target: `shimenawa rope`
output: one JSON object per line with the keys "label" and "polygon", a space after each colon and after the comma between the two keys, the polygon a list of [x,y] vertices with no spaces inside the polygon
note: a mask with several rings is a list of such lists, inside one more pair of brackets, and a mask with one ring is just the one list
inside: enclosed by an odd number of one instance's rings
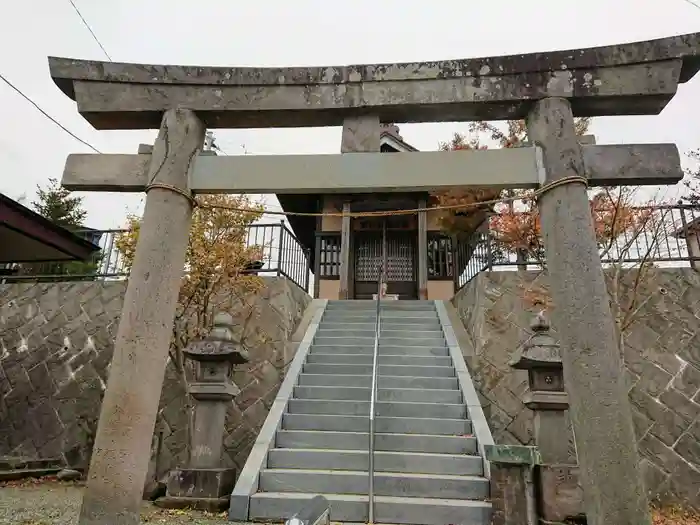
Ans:
{"label": "shimenawa rope", "polygon": [[452,210],[475,208],[496,204],[510,202],[518,200],[537,200],[545,193],[555,188],[569,184],[578,183],[588,187],[588,178],[577,175],[571,175],[548,183],[537,189],[532,196],[514,196],[477,202],[437,206],[429,208],[419,208],[385,211],[345,212],[295,212],[264,210],[258,210],[251,208],[244,208],[222,205],[200,204],[190,192],[169,184],[155,182],[148,185],[145,190],[146,193],[154,188],[168,190],[183,196],[190,201],[193,207],[199,207],[203,209],[226,209],[232,211],[247,213],[261,212],[268,215],[287,216],[330,217],[341,217],[348,216],[354,218],[411,215],[427,211]]}

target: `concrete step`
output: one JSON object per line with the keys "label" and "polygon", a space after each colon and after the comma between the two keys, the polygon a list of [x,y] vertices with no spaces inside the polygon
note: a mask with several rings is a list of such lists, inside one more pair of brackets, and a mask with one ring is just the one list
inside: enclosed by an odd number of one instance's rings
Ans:
{"label": "concrete step", "polygon": [[[445,341],[442,335],[430,337],[421,336],[413,337],[408,334],[401,337],[397,337],[381,335],[379,341],[379,345],[416,347],[427,346],[436,347],[445,346]],[[370,337],[347,336],[337,337],[321,334],[315,336],[313,343],[317,345],[353,345],[368,346],[374,344],[374,334]]]}
{"label": "concrete step", "polygon": [[321,325],[328,323],[338,323],[342,322],[361,323],[367,323],[375,325],[376,321],[376,316],[374,312],[362,312],[326,311],[323,315],[321,321]]}
{"label": "concrete step", "polygon": [[[418,453],[375,451],[375,472],[415,473],[449,475],[466,475],[479,476],[483,475],[483,462],[479,456],[471,456],[451,454]],[[369,459],[367,450],[302,449],[301,448],[285,449],[272,449],[268,456],[268,468],[275,469],[338,470],[361,471],[368,471]]]}
{"label": "concrete step", "polygon": [[[428,310],[435,311],[435,306],[432,301],[406,300],[396,301],[392,300],[380,301],[380,308],[382,311],[387,310],[393,311],[398,310]],[[326,309],[328,311],[340,310],[342,311],[358,309],[372,310],[376,310],[378,304],[373,300],[333,300],[328,302]]]}
{"label": "concrete step", "polygon": [[[475,500],[484,499],[489,496],[489,483],[485,478],[474,476],[454,476],[448,475],[375,472],[374,479],[375,495],[380,496],[441,498],[448,499],[468,499]],[[300,492],[346,494],[368,494],[368,473],[359,471],[306,470],[298,469],[263,469],[260,474],[260,490],[266,492]]]}
{"label": "concrete step", "polygon": [[[383,319],[408,318],[438,319],[436,310],[392,310],[382,309],[379,316]],[[343,310],[335,309],[327,310],[323,313],[322,321],[332,318],[365,317],[370,317],[376,321],[376,309],[349,309]]]}
{"label": "concrete step", "polygon": [[399,318],[412,318],[421,317],[438,318],[436,310],[428,311],[422,311],[406,309],[404,310],[392,310],[382,310],[380,314],[382,320],[386,319]]}
{"label": "concrete step", "polygon": [[425,346],[434,347],[447,346],[443,336],[428,337],[420,336],[414,337],[409,333],[399,337],[381,335],[379,341],[379,346],[425,347]]}
{"label": "concrete step", "polygon": [[[462,396],[459,390],[437,389],[382,389],[377,390],[377,400],[384,401],[430,403],[440,403],[457,404],[462,403]],[[370,387],[315,386],[314,386],[295,386],[294,391],[294,398],[299,399],[349,400],[366,401],[370,399]]]}
{"label": "concrete step", "polygon": [[[472,434],[471,422],[465,419],[449,419],[394,417],[388,417],[380,416],[375,419],[375,432],[382,433],[418,434],[463,436]],[[286,430],[309,430],[351,432],[367,432],[369,423],[367,415],[358,416],[344,415],[333,415],[286,413],[283,416],[282,428]]]}
{"label": "concrete step", "polygon": [[[410,347],[383,345],[378,348],[378,355],[394,355],[417,356],[429,357],[431,356],[442,357],[449,356],[449,350],[446,346],[428,347],[423,346],[419,347]],[[373,355],[374,349],[373,345],[362,346],[344,345],[333,346],[313,344],[310,353],[312,354],[316,353],[329,354],[359,354],[364,355],[366,354]]]}
{"label": "concrete step", "polygon": [[[400,337],[439,338],[444,339],[442,329],[427,330],[420,327],[410,327],[406,326],[398,329],[382,326],[380,333],[380,338],[391,337]],[[347,325],[339,328],[337,323],[333,323],[334,327],[331,328],[321,325],[317,332],[317,336],[330,337],[369,337],[374,338],[375,334],[375,328],[360,329]]]}
{"label": "concrete step", "polygon": [[[429,319],[418,322],[410,322],[382,320],[381,327],[388,330],[415,329],[420,330],[437,331],[442,333],[442,328],[437,318],[433,320]],[[325,321],[320,324],[319,329],[354,329],[375,331],[375,322],[336,322],[332,321]]]}
{"label": "concrete step", "polygon": [[[464,436],[393,433],[375,433],[375,450],[382,451],[472,455],[477,455],[477,442],[475,437]],[[366,429],[361,432],[352,432],[309,430],[278,430],[275,439],[275,446],[281,448],[337,448],[345,450],[357,450],[367,453],[369,436]]]}
{"label": "concrete step", "polygon": [[[375,523],[442,525],[456,524],[467,525],[488,525],[491,521],[491,504],[483,501],[393,497],[379,496],[375,498]],[[261,493],[254,494],[250,503],[250,520],[281,520],[290,518],[298,512],[300,508],[312,499],[315,495],[310,493]],[[366,523],[368,519],[368,496],[323,493],[330,503],[330,518],[333,522]]]}
{"label": "concrete step", "polygon": [[[346,322],[356,324],[369,324],[373,326],[376,324],[376,314],[373,312],[351,312],[330,311],[324,314],[320,324],[336,324],[342,322]],[[439,318],[436,313],[430,312],[410,312],[410,315],[401,315],[397,316],[393,315],[388,312],[381,312],[381,319],[382,323],[404,325],[413,323],[433,325],[440,324]]]}
{"label": "concrete step", "polygon": [[[487,502],[467,500],[451,500],[415,498],[375,497],[375,523],[442,525],[458,523],[462,525],[486,525],[491,522],[491,504]],[[257,493],[251,500],[250,519],[284,519],[292,517],[302,506],[312,499],[313,494],[291,493]],[[368,496],[350,495],[322,494],[328,499],[331,508],[330,519],[334,522],[353,522],[366,523],[368,519]]]}
{"label": "concrete step", "polygon": [[[439,318],[431,313],[426,313],[423,315],[401,316],[391,316],[387,314],[382,314],[381,319],[382,325],[387,325],[391,326],[395,325],[434,326],[439,322]],[[336,324],[340,323],[355,324],[370,324],[374,326],[377,318],[373,315],[356,313],[342,313],[332,313],[330,314],[325,314],[322,320],[321,324]]]}
{"label": "concrete step", "polygon": [[[383,354],[378,356],[378,364],[383,365],[399,365],[422,366],[452,366],[452,359],[448,356],[420,356],[388,355]],[[351,354],[329,353],[322,353],[313,351],[307,357],[307,363],[328,364],[372,364],[373,360],[373,354]]]}
{"label": "concrete step", "polygon": [[[454,368],[447,366],[421,366],[399,365],[380,365],[378,368],[378,375],[430,377],[454,377],[455,373]],[[339,375],[372,375],[372,364],[364,365],[340,364],[323,364],[307,363],[303,365],[303,372],[310,374]]]}
{"label": "concrete step", "polygon": [[[445,390],[446,389],[459,391],[458,381],[456,377],[399,376],[383,375],[378,378],[378,385],[379,389],[387,389],[400,388]],[[307,373],[300,374],[298,382],[298,386],[334,386],[363,387],[367,388],[371,387],[371,375],[367,374],[353,375],[339,375],[323,373]]]}
{"label": "concrete step", "polygon": [[[394,326],[398,325],[403,326],[409,325],[418,326],[430,326],[434,328],[436,323],[439,323],[439,318],[430,313],[426,313],[422,315],[400,316],[395,316],[383,313],[381,317],[381,325]],[[341,315],[337,314],[330,315],[326,313],[320,325],[345,323],[350,324],[371,324],[374,329],[376,318],[372,316],[357,314],[345,314]]]}
{"label": "concrete step", "polygon": [[[444,404],[413,402],[390,402],[378,401],[375,405],[375,415],[402,418],[466,419],[467,415],[466,405],[460,404]],[[287,411],[292,414],[314,414],[337,415],[364,416],[369,415],[370,401],[338,400],[303,399],[292,399],[288,401]]]}
{"label": "concrete step", "polygon": [[403,327],[430,327],[430,329],[442,329],[439,318],[430,314],[426,314],[419,317],[404,318],[382,317],[380,326],[395,329]]}

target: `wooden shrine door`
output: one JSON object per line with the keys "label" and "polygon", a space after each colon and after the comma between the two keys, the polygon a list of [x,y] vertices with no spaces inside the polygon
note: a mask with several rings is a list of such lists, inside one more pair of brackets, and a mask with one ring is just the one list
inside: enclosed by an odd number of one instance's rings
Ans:
{"label": "wooden shrine door", "polygon": [[400,299],[418,299],[417,272],[417,229],[413,228],[413,222],[410,217],[394,217],[370,219],[358,224],[353,233],[354,269],[354,299],[372,299],[377,292],[382,261],[386,261],[387,294],[397,294]]}

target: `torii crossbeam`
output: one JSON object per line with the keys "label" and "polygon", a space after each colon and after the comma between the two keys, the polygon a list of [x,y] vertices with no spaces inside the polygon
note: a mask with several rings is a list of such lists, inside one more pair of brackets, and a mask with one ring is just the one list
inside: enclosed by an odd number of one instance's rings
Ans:
{"label": "torii crossbeam", "polygon": [[533,101],[560,96],[569,100],[575,116],[642,115],[659,113],[675,94],[678,85],[691,79],[700,67],[696,52],[700,46],[700,33],[650,41],[594,48],[483,58],[411,63],[310,67],[268,68],[214,67],[131,64],[77,60],[51,57],[49,63],[52,77],[61,90],[77,102],[79,112],[98,129],[151,129],[160,127],[163,109],[183,107],[193,110],[208,128],[305,127],[342,125],[345,119],[364,114],[375,115],[385,122],[433,122],[516,119],[528,116]]}
{"label": "torii crossbeam", "polygon": [[[51,74],[57,85],[76,102],[78,110],[96,129],[161,129],[152,155],[70,156],[62,182],[70,189],[104,191],[149,191],[136,254],[125,300],[80,518],[81,525],[135,525],[137,521],[189,231],[191,192],[307,192],[312,190],[356,192],[392,189],[437,189],[465,185],[529,187],[560,181],[581,182],[584,175],[591,185],[676,183],[682,176],[678,153],[674,145],[581,146],[574,133],[573,116],[658,114],[674,96],[679,84],[689,81],[700,68],[700,32],[650,41],[587,49],[449,61],[298,68],[235,68],[125,64],[49,58]],[[539,199],[550,281],[556,307],[553,318],[561,344],[589,524],[642,525],[650,522],[639,466],[630,408],[620,371],[620,358],[585,187],[572,183],[554,187]],[[534,147],[508,151],[381,154],[353,153],[348,155],[223,158],[199,157],[206,128],[304,127],[343,125],[343,153],[377,151],[379,123],[491,120],[527,118],[529,138]],[[232,517],[248,518],[245,493],[232,498]]]}
{"label": "torii crossbeam", "polygon": [[[347,193],[362,193],[442,190],[460,187],[535,188],[539,186],[542,170],[541,153],[536,146],[510,149],[396,153],[389,155],[365,153],[327,155],[281,155],[199,156],[193,163],[188,187],[193,194],[242,193],[268,194]],[[657,185],[676,183],[683,177],[678,150],[674,144],[643,144],[639,145],[581,145],[586,175],[590,186]],[[68,157],[61,185],[71,190],[94,191],[144,192],[147,186],[151,154],[73,154]]]}

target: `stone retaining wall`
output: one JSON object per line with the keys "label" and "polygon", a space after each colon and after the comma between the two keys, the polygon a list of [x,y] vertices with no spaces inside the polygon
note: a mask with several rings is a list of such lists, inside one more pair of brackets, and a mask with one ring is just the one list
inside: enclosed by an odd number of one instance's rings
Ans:
{"label": "stone retaining wall", "polygon": [[[0,286],[0,455],[39,458],[63,458],[70,466],[85,467],[89,458],[126,286],[126,282],[81,282],[76,283],[8,284]],[[246,338],[252,362],[235,372],[234,381],[242,390],[230,407],[225,442],[224,465],[242,467],[283,378],[286,363],[290,358],[287,343],[311,298],[299,288],[284,278],[264,278],[264,288],[244,305],[238,304],[230,312],[253,337]],[[186,460],[187,414],[184,382],[169,362],[162,393],[156,433],[162,436],[158,466],[161,474]]]}
{"label": "stone retaining wall", "polygon": [[[641,306],[625,336],[624,356],[626,367],[626,377],[647,488],[652,496],[665,500],[679,500],[700,506],[700,274],[690,269],[654,269],[637,292],[637,304]],[[537,308],[532,305],[535,297],[549,301],[546,274],[533,272],[490,272],[480,274],[456,295],[454,303],[470,336],[472,345],[466,356],[497,444],[533,444],[533,413],[520,401],[527,387],[527,372],[510,369],[508,361],[518,345],[530,335],[529,324]],[[628,289],[622,297],[623,302],[631,297]]]}

